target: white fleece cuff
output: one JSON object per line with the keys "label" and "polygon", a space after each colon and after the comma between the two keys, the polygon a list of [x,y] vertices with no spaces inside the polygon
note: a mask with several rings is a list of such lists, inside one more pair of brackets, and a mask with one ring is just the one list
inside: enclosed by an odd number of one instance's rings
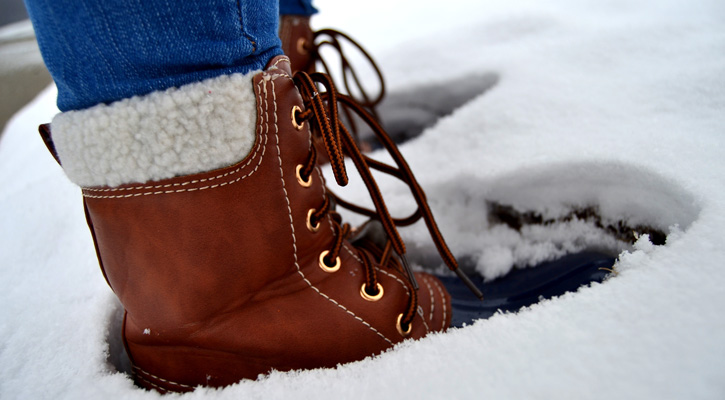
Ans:
{"label": "white fleece cuff", "polygon": [[212,170],[230,165],[241,160],[249,153],[255,142],[256,100],[251,79],[258,71],[245,74],[225,75],[186,85],[118,101],[108,105],[102,104],[86,109],[58,114],[52,121],[53,140],[63,168],[70,180],[81,186],[116,186],[128,183],[141,183]]}

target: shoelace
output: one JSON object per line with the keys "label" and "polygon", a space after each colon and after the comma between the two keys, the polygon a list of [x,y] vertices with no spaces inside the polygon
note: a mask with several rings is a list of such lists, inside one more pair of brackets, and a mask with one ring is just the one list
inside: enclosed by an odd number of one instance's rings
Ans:
{"label": "shoelace", "polygon": [[[295,110],[293,114],[294,122],[300,125],[309,120],[321,136],[336,181],[341,187],[349,184],[344,159],[346,155],[352,159],[372,199],[375,209],[370,209],[347,202],[330,192],[318,210],[311,210],[308,220],[312,228],[317,227],[324,216],[333,213],[331,202],[380,222],[386,235],[386,244],[380,249],[364,241],[362,247],[370,251],[361,251],[366,278],[364,290],[370,296],[378,295],[377,277],[370,253],[375,253],[381,266],[391,266],[406,274],[411,295],[406,310],[399,322],[403,331],[409,330],[417,308],[417,282],[405,258],[406,247],[396,227],[410,225],[423,218],[433,241],[443,261],[466,285],[481,300],[483,295],[460,269],[439,230],[429,207],[424,193],[397,147],[373,116],[360,105],[352,97],[338,93],[330,76],[326,74],[298,72],[293,77],[304,101],[305,110]],[[394,160],[396,166],[385,164],[362,154],[348,129],[340,122],[338,103],[358,116],[370,126],[378,139]],[[410,188],[417,205],[416,211],[408,217],[397,219],[393,218],[388,210],[376,181],[373,177],[371,169],[391,175],[402,181]],[[338,213],[334,213],[336,239],[332,249],[320,259],[330,268],[339,255],[343,242],[351,232],[349,224],[342,224]],[[309,181],[316,164],[316,151],[313,146],[309,157],[298,173],[303,181]],[[318,85],[324,87],[325,92],[318,92]],[[400,262],[391,257],[393,251]]]}
{"label": "shoelace", "polygon": [[[380,117],[377,111],[377,107],[382,101],[385,96],[385,80],[383,74],[372,56],[356,41],[346,34],[336,30],[327,28],[314,32],[311,46],[308,50],[313,64],[319,60],[325,73],[332,76],[330,66],[328,62],[323,55],[325,47],[335,49],[340,60],[340,69],[344,86],[348,96],[353,98],[357,104],[361,106],[380,122]],[[345,53],[345,48],[351,46],[345,46],[342,42],[347,42],[363,56],[377,76],[378,86],[378,92],[372,95],[363,85],[355,69]],[[349,129],[356,141],[360,143],[359,131],[355,119],[347,108],[343,108],[343,113],[345,117],[345,123],[349,124]]]}
{"label": "shoelace", "polygon": [[[333,29],[323,29],[313,33],[314,39],[309,50],[313,61],[319,61],[327,75],[331,75],[331,70],[328,62],[323,56],[323,49],[330,47],[338,53],[340,60],[340,68],[343,82],[347,95],[353,98],[357,104],[363,107],[379,121],[376,108],[385,96],[385,82],[381,71],[370,54],[356,41],[344,33]],[[373,96],[368,91],[363,85],[345,52],[343,42],[347,42],[359,51],[362,56],[366,59],[378,78],[379,92]],[[351,131],[356,135],[357,130],[350,115],[345,111],[347,120],[351,125]]]}

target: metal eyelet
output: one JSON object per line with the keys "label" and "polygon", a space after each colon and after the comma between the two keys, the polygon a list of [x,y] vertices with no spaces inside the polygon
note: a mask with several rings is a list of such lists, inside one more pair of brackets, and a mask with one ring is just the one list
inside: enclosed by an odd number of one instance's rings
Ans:
{"label": "metal eyelet", "polygon": [[301,108],[299,106],[295,105],[292,108],[291,114],[291,118],[292,124],[297,130],[302,130],[305,124],[304,120],[301,124],[297,122],[296,115],[296,113],[301,112],[302,112]]}
{"label": "metal eyelet", "polygon": [[304,165],[300,164],[296,167],[296,177],[298,181],[298,182],[301,186],[306,188],[311,186],[312,182],[312,176],[308,177],[307,181],[303,179],[300,173]]}
{"label": "metal eyelet", "polygon": [[366,290],[365,291],[366,284],[361,285],[360,294],[362,298],[368,301],[374,302],[379,300],[383,297],[384,291],[382,285],[379,283],[377,283],[376,286],[378,292],[376,295],[372,295],[368,294]]}
{"label": "metal eyelet", "polygon": [[300,37],[297,41],[297,46],[296,46],[298,54],[307,54],[308,52],[306,45],[307,45],[307,40],[304,38]]}
{"label": "metal eyelet", "polygon": [[340,269],[341,265],[341,261],[339,255],[337,258],[336,256],[335,265],[331,267],[326,264],[324,258],[330,253],[327,249],[320,254],[319,259],[319,265],[322,270],[329,273],[335,272]]}
{"label": "metal eyelet", "polygon": [[316,225],[312,225],[311,220],[311,218],[313,214],[316,210],[312,208],[308,211],[306,223],[307,227],[310,232],[314,233],[318,231],[321,225],[321,223],[319,220]]}
{"label": "metal eyelet", "polygon": [[401,320],[402,320],[403,315],[402,313],[398,316],[396,325],[397,331],[402,335],[400,336],[406,337],[411,334],[412,328],[412,322],[408,327],[408,329],[404,331],[402,328],[401,324]]}

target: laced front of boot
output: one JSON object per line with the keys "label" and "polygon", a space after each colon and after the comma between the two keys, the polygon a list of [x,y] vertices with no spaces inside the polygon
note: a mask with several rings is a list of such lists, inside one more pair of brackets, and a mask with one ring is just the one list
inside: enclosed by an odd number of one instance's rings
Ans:
{"label": "laced front of boot", "polygon": [[[332,215],[336,232],[336,239],[331,249],[323,252],[319,257],[320,268],[331,272],[340,268],[339,255],[345,239],[354,241],[365,270],[365,282],[361,288],[363,298],[374,301],[382,296],[384,290],[377,280],[375,264],[396,269],[406,277],[410,294],[405,312],[399,314],[397,327],[402,336],[407,336],[416,313],[418,284],[406,260],[406,247],[396,227],[411,225],[422,218],[441,257],[447,267],[456,273],[478,298],[482,298],[482,294],[459,268],[455,258],[449,249],[437,226],[423,191],[397,147],[373,116],[351,96],[338,93],[332,80],[328,74],[299,72],[293,77],[303,99],[305,110],[295,107],[291,116],[293,125],[301,129],[305,122],[310,122],[312,127],[321,138],[336,182],[341,186],[349,184],[344,157],[350,157],[360,174],[373,202],[374,210],[345,201],[328,190],[328,195],[319,207],[308,212],[307,227],[316,231],[325,215]],[[371,127],[378,139],[394,160],[395,165],[388,165],[362,154],[349,130],[340,120],[338,104],[356,115]],[[373,169],[390,175],[400,180],[409,187],[417,205],[416,211],[404,218],[393,218],[388,210],[380,190],[372,174]],[[381,225],[385,238],[382,242],[363,237],[357,241],[353,240],[353,231],[348,223],[342,223],[341,218],[334,210],[334,204],[371,218],[372,223]],[[316,166],[317,150],[312,146],[308,160],[297,167],[297,177],[301,184],[308,184]],[[319,93],[318,86],[326,90]]]}

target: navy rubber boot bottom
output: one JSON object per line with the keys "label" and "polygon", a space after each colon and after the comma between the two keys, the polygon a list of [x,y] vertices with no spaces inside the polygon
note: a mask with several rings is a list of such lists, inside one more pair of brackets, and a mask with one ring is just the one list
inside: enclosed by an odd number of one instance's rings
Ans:
{"label": "navy rubber boot bottom", "polygon": [[513,312],[522,308],[565,293],[575,291],[580,287],[595,282],[602,282],[610,272],[616,258],[593,251],[567,255],[554,261],[523,269],[515,269],[505,276],[484,284],[481,276],[472,276],[471,279],[482,292],[485,300],[481,301],[472,295],[469,289],[456,277],[439,277],[451,295],[453,312],[451,326],[460,327],[466,324],[470,324],[476,320],[488,318],[499,310]]}

